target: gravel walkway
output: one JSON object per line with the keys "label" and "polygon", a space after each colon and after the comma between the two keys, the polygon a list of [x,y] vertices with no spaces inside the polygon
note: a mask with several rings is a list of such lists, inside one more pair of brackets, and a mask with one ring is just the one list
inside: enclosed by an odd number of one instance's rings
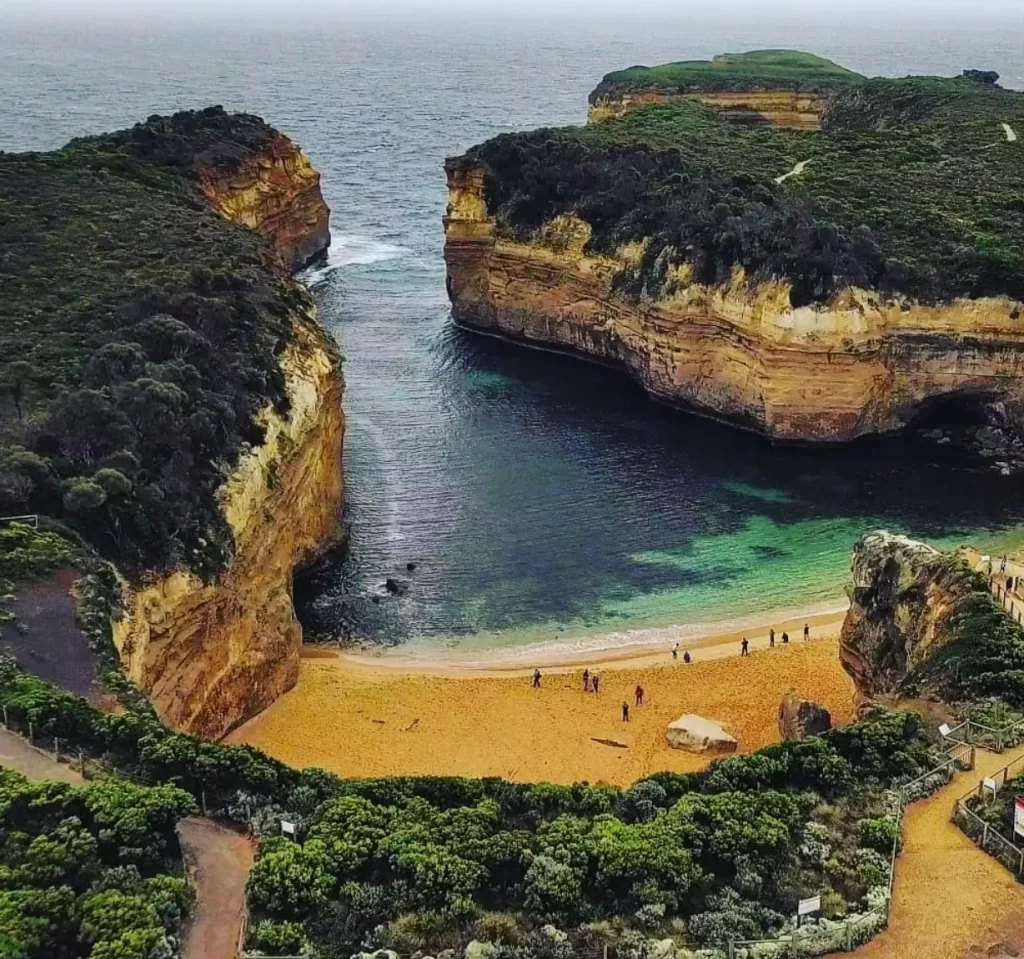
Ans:
{"label": "gravel walkway", "polygon": [[1024,955],[1024,888],[997,860],[980,850],[950,820],[953,803],[984,777],[990,775],[1024,754],[1024,747],[998,755],[977,750],[975,770],[958,774],[951,783],[934,795],[907,808],[904,823],[904,848],[896,862],[896,879],[889,925],[885,931],[852,954],[860,959],[974,959],[978,957],[999,957]]}

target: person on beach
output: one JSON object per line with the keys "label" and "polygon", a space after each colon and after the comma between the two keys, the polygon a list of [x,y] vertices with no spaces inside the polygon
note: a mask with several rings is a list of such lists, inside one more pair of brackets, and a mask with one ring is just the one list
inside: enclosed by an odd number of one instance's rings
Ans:
{"label": "person on beach", "polygon": [[744,637],[741,643],[741,656],[745,657],[748,656],[748,640]]}
{"label": "person on beach", "polygon": [[684,654],[684,663],[688,665],[691,661],[691,657],[689,651],[685,651]]}
{"label": "person on beach", "polygon": [[533,676],[533,688],[537,689],[541,687],[541,673],[539,669],[535,669]]}
{"label": "person on beach", "polygon": [[590,676],[589,669],[585,669],[582,677],[583,681],[583,689],[584,693],[589,692],[590,684]]}
{"label": "person on beach", "polygon": [[595,674],[591,680],[591,686],[592,690],[596,695],[599,691],[599,682],[600,684],[599,676]]}
{"label": "person on beach", "polygon": [[635,702],[637,707],[642,706],[644,698],[644,691],[642,686],[638,684],[635,690]]}
{"label": "person on beach", "polygon": [[672,650],[672,656],[673,660],[678,660],[678,650],[680,644],[676,643]]}
{"label": "person on beach", "polygon": [[1000,572],[1005,574],[1007,563],[1007,558],[1005,555],[1001,558],[1000,565]]}
{"label": "person on beach", "polygon": [[622,707],[622,722],[629,722],[629,706],[627,702],[623,702]]}
{"label": "person on beach", "polygon": [[809,640],[810,631],[809,624],[805,623],[803,630],[803,635],[805,641]]}
{"label": "person on beach", "polygon": [[774,648],[775,642],[775,632],[774,628],[770,628],[769,638],[770,642],[770,647]]}
{"label": "person on beach", "polygon": [[789,643],[789,639],[788,632],[784,631],[782,634],[782,640],[783,644],[787,644]]}

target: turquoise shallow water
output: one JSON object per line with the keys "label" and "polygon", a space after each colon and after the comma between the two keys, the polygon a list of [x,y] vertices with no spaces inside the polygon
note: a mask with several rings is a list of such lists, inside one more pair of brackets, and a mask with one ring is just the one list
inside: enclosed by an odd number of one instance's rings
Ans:
{"label": "turquoise shallow water", "polygon": [[[802,46],[869,73],[958,72],[966,66],[999,69],[1008,84],[1024,88],[1023,11],[1008,11],[1002,22],[896,24],[879,15],[827,9],[819,17],[714,20],[714,11],[581,22],[581,18],[496,24],[475,15],[382,23],[296,18],[290,23],[119,25],[14,26],[0,21],[0,89],[15,95],[0,97],[0,149],[46,149],[79,134],[121,127],[151,113],[214,103],[258,113],[296,137],[321,171],[333,216],[334,242],[328,264],[307,274],[325,321],[345,352],[350,558],[328,563],[299,588],[300,614],[313,634],[405,643],[424,654],[557,642],[613,632],[625,643],[640,628],[738,622],[768,610],[834,606],[842,601],[850,547],[865,530],[881,525],[949,546],[970,542],[998,553],[1024,544],[1024,498],[1016,481],[938,469],[902,441],[859,444],[844,450],[784,449],[728,428],[654,406],[628,381],[607,370],[465,334],[450,325],[442,259],[443,159],[501,131],[584,121],[587,92],[604,72],[620,67],[757,47]],[[390,598],[382,586],[389,575],[409,582],[405,595]]]}

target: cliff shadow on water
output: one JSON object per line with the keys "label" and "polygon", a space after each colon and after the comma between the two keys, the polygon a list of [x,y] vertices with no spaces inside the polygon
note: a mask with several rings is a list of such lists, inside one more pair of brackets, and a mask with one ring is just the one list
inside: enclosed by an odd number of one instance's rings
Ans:
{"label": "cliff shadow on water", "polygon": [[[360,429],[357,389],[350,393],[352,427],[347,455],[353,547],[346,562],[321,564],[296,586],[297,605],[308,636],[391,643],[419,639],[467,650],[647,626],[725,622],[775,609],[838,606],[843,601],[850,547],[867,529],[883,524],[943,545],[1016,543],[1024,511],[1011,480],[991,473],[952,469],[932,461],[910,437],[870,438],[830,449],[785,445],[652,402],[624,373],[469,332],[448,323],[429,343],[431,393],[416,392],[417,409],[390,409],[385,452]],[[420,416],[438,417],[437,434],[424,438]],[[416,446],[409,476],[400,448],[406,440]]]}

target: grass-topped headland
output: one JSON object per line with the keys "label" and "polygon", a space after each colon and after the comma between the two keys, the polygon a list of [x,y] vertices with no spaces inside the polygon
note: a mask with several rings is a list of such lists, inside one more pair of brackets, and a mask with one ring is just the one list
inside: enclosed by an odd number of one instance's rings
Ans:
{"label": "grass-topped headland", "polygon": [[791,285],[791,304],[827,303],[849,286],[935,303],[962,297],[1024,297],[1024,157],[1018,131],[1024,133],[1024,95],[971,79],[918,78],[876,79],[844,85],[835,95],[818,133],[732,124],[711,106],[683,99],[638,109],[617,119],[591,125],[502,135],[470,150],[468,161],[484,167],[486,205],[500,235],[527,241],[558,216],[572,215],[590,226],[585,252],[619,257],[622,265],[614,285],[629,300],[665,298],[692,283],[712,285],[730,282],[739,268],[748,283],[782,280]]}
{"label": "grass-topped headland", "polygon": [[680,61],[650,67],[636,66],[607,74],[590,95],[591,104],[603,97],[646,91],[681,93],[704,91],[830,91],[848,83],[863,79],[860,75],[828,59],[801,51],[782,49],[766,49],[734,54],[720,54],[709,61],[703,60]]}
{"label": "grass-topped headland", "polygon": [[78,139],[51,153],[0,154],[0,515],[35,512],[64,519],[130,574],[185,566],[207,575],[221,568],[233,545],[214,494],[238,456],[264,436],[257,414],[270,403],[283,412],[287,406],[279,357],[292,335],[292,323],[310,304],[265,239],[215,213],[198,186],[200,168],[235,169],[277,134],[259,118],[211,109],[152,118],[124,132]]}

